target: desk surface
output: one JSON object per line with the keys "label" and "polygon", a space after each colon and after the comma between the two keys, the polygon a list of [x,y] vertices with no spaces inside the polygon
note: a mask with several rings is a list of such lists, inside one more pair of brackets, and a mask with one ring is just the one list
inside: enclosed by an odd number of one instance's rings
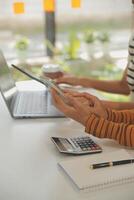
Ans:
{"label": "desk surface", "polygon": [[[66,160],[70,158],[70,156],[64,155],[59,153],[50,139],[51,136],[73,136],[84,135],[84,128],[79,124],[70,119],[23,119],[15,120],[11,118],[0,94],[0,200],[70,200],[108,200],[127,200],[125,199],[134,200],[134,184],[126,184],[126,185],[95,192],[90,192],[86,193],[80,192],[77,189],[69,179],[62,171],[58,166],[57,163],[62,160]],[[102,140],[93,138],[103,147],[104,152],[109,151],[114,151],[123,147],[114,142],[110,140]],[[134,152],[129,150],[134,156]]]}

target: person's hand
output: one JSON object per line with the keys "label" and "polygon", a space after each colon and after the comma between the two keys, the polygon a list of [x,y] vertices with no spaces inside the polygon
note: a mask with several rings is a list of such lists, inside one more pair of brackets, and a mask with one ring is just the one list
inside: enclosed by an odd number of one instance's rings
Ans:
{"label": "person's hand", "polygon": [[67,93],[73,97],[75,97],[75,99],[76,99],[83,104],[85,104],[89,106],[93,106],[94,105],[93,101],[89,98],[88,98],[83,95],[87,93],[83,93],[81,94],[80,92],[74,91],[68,89],[64,89],[63,92],[66,93]]}
{"label": "person's hand", "polygon": [[86,124],[86,122],[90,114],[93,113],[97,115],[102,117],[107,118],[107,114],[105,108],[103,107],[101,103],[96,97],[89,95],[85,93],[84,94],[79,94],[81,96],[83,95],[83,98],[87,98],[86,99],[94,102],[94,107],[89,106],[88,104],[84,104],[79,101],[78,100],[78,94],[75,94],[76,95],[75,97],[71,94],[69,94],[69,92],[64,93],[65,97],[68,100],[69,104],[64,103],[64,102],[61,98],[57,93],[55,90],[53,90],[51,91],[55,106],[66,115],[66,116],[71,118],[77,121],[85,126]]}
{"label": "person's hand", "polygon": [[80,102],[79,101],[78,99],[72,96],[73,95],[66,92],[65,91],[64,95],[67,100],[68,104],[64,102],[58,93],[53,89],[52,88],[51,92],[53,100],[54,105],[62,112],[66,115],[65,116],[69,117],[77,121],[85,126],[86,124],[86,122],[90,114],[90,110],[87,108],[90,108],[89,105],[84,104]]}
{"label": "person's hand", "polygon": [[58,84],[64,83],[67,84],[75,86],[80,85],[81,85],[81,79],[74,76],[67,75],[69,76],[66,75],[62,77],[57,79],[56,82]]}
{"label": "person's hand", "polygon": [[99,116],[99,117],[103,117],[103,118],[107,119],[108,115],[107,117],[107,112],[105,107],[104,106],[104,105],[97,97],[92,95],[88,93],[82,93],[74,92],[76,93],[72,93],[73,97],[78,98],[78,97],[80,98],[84,97],[83,98],[88,100],[90,102],[89,104],[90,108],[90,112],[91,112]]}

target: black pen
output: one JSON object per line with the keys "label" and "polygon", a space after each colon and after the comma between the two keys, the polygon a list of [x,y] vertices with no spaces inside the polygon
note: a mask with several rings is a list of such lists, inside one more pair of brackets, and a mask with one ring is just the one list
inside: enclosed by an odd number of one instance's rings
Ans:
{"label": "black pen", "polygon": [[101,163],[94,164],[90,165],[90,169],[97,169],[101,168],[114,166],[128,164],[134,163],[134,159],[126,159],[128,160],[123,160],[113,161]]}

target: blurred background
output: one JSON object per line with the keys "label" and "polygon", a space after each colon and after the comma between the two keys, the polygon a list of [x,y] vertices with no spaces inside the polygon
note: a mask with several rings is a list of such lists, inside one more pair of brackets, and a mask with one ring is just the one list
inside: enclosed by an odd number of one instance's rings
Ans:
{"label": "blurred background", "polygon": [[[38,75],[41,74],[43,64],[48,63],[58,63],[63,71],[77,75],[75,76],[82,76],[91,77],[99,79],[120,79],[123,71],[126,66],[128,53],[127,51],[129,38],[132,31],[132,5],[131,0],[81,0],[81,8],[75,9],[71,7],[70,0],[56,0],[55,17],[51,15],[53,22],[49,20],[49,16],[42,10],[42,0],[22,0],[26,4],[25,13],[23,14],[14,14],[12,7],[15,1],[11,0],[5,0],[7,1],[0,0],[0,46],[9,64],[16,63],[24,67],[29,68],[34,73]],[[118,95],[114,95],[103,93],[107,98],[113,100],[126,101],[129,97]],[[55,46],[46,36],[48,26],[50,32],[54,35],[52,24],[55,24],[56,28],[55,35]],[[11,69],[15,80],[16,81],[28,79],[19,73]],[[51,51],[53,56],[49,55],[46,49]]]}

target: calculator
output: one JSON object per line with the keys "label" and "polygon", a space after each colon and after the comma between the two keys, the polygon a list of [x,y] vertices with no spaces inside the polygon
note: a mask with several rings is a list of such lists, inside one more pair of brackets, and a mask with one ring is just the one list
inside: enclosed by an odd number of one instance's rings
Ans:
{"label": "calculator", "polygon": [[51,138],[53,142],[61,153],[74,154],[78,155],[83,154],[98,153],[102,152],[102,148],[88,136],[83,136],[85,137],[81,136],[83,137],[67,138],[57,137],[53,137]]}

